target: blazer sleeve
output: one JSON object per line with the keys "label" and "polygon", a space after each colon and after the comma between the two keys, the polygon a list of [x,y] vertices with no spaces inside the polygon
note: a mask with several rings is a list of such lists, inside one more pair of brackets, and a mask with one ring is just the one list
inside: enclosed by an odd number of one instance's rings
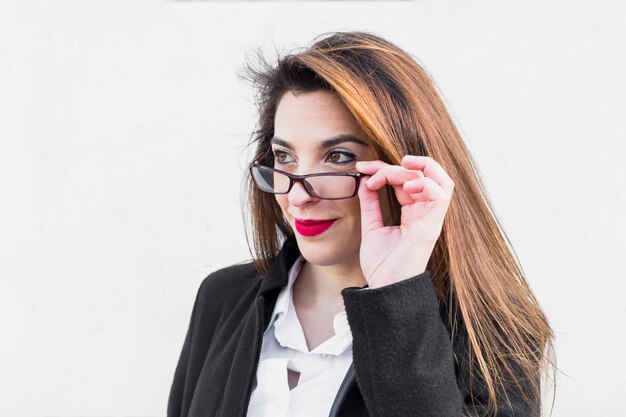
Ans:
{"label": "blazer sleeve", "polygon": [[[440,314],[440,305],[432,284],[430,270],[416,276],[390,285],[364,291],[359,287],[343,288],[342,294],[353,339],[353,359],[357,382],[371,417],[403,416],[440,417],[485,416],[487,395],[483,385],[475,379],[469,392],[469,368],[463,360],[465,356],[465,338],[456,338],[453,347],[449,331]],[[498,404],[497,417],[539,416],[537,400],[527,405],[517,389],[509,388],[506,393],[509,398],[508,404]]]}

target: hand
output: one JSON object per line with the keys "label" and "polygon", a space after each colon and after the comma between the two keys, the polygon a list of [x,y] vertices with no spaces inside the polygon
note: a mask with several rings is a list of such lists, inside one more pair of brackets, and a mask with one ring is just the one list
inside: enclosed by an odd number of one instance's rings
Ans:
{"label": "hand", "polygon": [[[423,273],[442,230],[443,222],[449,206],[454,187],[454,183],[440,164],[430,157],[407,155],[401,159],[401,166],[388,164],[380,160],[370,161],[358,161],[356,167],[357,171],[370,175],[362,179],[358,190],[361,212],[361,236],[360,261],[363,272],[370,288],[376,288],[404,280]],[[401,226],[384,226],[377,190],[386,184],[391,185],[401,206]]]}

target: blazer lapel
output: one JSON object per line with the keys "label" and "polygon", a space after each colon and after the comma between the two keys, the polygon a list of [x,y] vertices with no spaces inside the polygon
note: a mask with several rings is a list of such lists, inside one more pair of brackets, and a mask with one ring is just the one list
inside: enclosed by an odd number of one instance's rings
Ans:
{"label": "blazer lapel", "polygon": [[[228,376],[224,386],[224,393],[219,410],[219,416],[228,417],[245,417],[250,399],[253,382],[255,378],[261,349],[263,334],[270,320],[277,297],[281,289],[288,284],[288,271],[300,254],[295,236],[291,235],[285,241],[270,268],[266,276],[262,277],[257,295],[244,318],[241,333],[231,338],[229,345],[224,348],[228,350],[235,350],[229,365]],[[208,416],[205,410],[195,410],[194,415]],[[205,382],[212,386],[210,381]]]}

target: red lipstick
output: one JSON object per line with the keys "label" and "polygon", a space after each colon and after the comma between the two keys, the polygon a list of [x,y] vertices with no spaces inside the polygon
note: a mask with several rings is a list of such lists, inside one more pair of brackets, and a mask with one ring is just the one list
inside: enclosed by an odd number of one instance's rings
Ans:
{"label": "red lipstick", "polygon": [[336,219],[324,220],[311,220],[295,219],[295,225],[297,230],[301,235],[306,236],[314,236],[323,233],[333,225]]}

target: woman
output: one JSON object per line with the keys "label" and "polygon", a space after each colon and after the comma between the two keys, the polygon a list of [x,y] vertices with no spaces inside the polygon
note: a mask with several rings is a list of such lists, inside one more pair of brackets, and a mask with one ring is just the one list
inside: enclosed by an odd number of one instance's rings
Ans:
{"label": "woman", "polygon": [[409,55],[385,39],[363,32],[338,32],[325,37],[306,50],[280,58],[277,65],[248,70],[247,77],[258,87],[260,118],[254,137],[256,156],[250,165],[248,184],[255,257],[252,262],[230,266],[209,274],[200,287],[170,393],[167,416],[212,416],[536,416],[540,415],[540,375],[546,375],[552,361],[552,332],[493,213],[473,161],[429,76]]}

